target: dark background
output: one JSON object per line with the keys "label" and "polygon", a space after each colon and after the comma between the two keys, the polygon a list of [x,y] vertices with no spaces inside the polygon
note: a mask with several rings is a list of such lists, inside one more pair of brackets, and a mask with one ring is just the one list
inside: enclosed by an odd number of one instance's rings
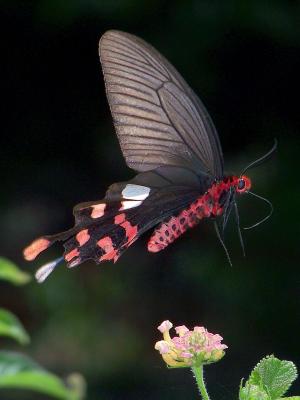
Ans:
{"label": "dark background", "polygon": [[[160,335],[156,328],[163,319],[170,319],[176,325],[204,325],[211,331],[221,334],[229,348],[225,357],[220,363],[206,368],[206,380],[213,399],[237,398],[239,382],[264,355],[272,353],[283,359],[293,360],[300,368],[299,341],[299,170],[299,86],[297,80],[299,73],[299,1],[208,1],[74,0],[12,1],[1,1],[1,92],[3,113],[1,131],[1,188],[0,205],[1,253],[32,272],[43,263],[61,254],[62,247],[53,248],[32,264],[24,263],[21,251],[34,237],[63,230],[73,225],[72,208],[77,202],[100,199],[110,183],[131,178],[134,173],[126,167],[113,129],[98,58],[98,39],[108,29],[115,28],[136,34],[150,42],[174,64],[205,103],[218,129],[224,152],[226,171],[238,173],[247,164],[267,151],[272,145],[274,136],[279,140],[278,151],[272,160],[249,172],[255,192],[268,198],[274,203],[275,213],[265,224],[244,233],[247,257],[243,259],[234,223],[228,227],[226,239],[234,267],[229,266],[209,221],[192,230],[163,252],[154,255],[147,253],[145,236],[123,255],[116,265],[87,263],[70,271],[60,266],[44,285],[31,284],[22,289],[0,284],[0,303],[18,314],[32,336],[32,344],[25,351],[51,370],[63,376],[73,371],[81,372],[88,381],[88,399],[194,399],[198,396],[189,370],[168,370],[153,347]],[[243,225],[254,223],[268,212],[264,202],[245,196],[238,200]],[[4,398],[37,399],[43,396],[13,393]],[[290,393],[299,394],[299,382]],[[14,348],[10,341],[2,346]]]}

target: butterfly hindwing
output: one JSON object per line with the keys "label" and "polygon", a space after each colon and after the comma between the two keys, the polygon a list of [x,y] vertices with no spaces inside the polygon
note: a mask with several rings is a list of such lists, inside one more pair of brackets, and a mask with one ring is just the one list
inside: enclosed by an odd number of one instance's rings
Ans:
{"label": "butterfly hindwing", "polygon": [[[142,234],[157,224],[180,210],[192,202],[198,194],[196,190],[192,190],[185,187],[170,186],[159,189],[152,189],[147,199],[141,201],[142,193],[146,193],[145,187],[141,187],[139,194],[136,195],[136,189],[133,184],[128,184],[122,189],[123,193],[133,195],[132,197],[139,196],[140,200],[123,200],[121,207],[112,214],[94,219],[86,217],[87,218],[78,223],[75,235],[64,243],[65,251],[64,257],[69,266],[73,266],[78,265],[88,259],[92,259],[97,263],[110,260],[116,261],[123,252]],[[135,201],[141,204],[131,204]],[[126,201],[130,202],[126,207]]]}

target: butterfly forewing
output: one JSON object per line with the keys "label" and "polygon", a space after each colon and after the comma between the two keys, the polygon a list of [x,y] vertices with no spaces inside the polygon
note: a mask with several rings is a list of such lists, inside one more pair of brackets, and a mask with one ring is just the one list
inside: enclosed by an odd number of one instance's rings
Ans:
{"label": "butterfly forewing", "polygon": [[223,174],[223,162],[221,148],[217,134],[209,115],[200,101],[195,94],[171,64],[151,46],[142,40],[130,34],[117,31],[107,31],[100,40],[99,54],[103,70],[108,99],[122,151],[128,165],[138,171],[148,171],[163,165],[188,167],[199,174],[203,173],[220,178]]}

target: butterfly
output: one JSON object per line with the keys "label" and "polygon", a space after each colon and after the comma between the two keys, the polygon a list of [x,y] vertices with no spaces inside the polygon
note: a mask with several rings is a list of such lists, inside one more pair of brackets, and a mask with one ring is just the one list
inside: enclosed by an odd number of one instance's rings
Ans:
{"label": "butterfly", "polygon": [[107,97],[121,149],[127,165],[138,173],[134,178],[126,182],[113,183],[102,200],[82,203],[74,207],[75,226],[69,230],[58,234],[41,237],[32,242],[23,252],[25,259],[30,261],[35,259],[40,253],[57,241],[64,241],[64,255],[40,268],[36,275],[38,281],[42,282],[63,259],[69,267],[75,267],[87,260],[91,259],[98,263],[111,260],[116,262],[122,253],[138,239],[143,233],[155,227],[148,242],[148,251],[159,252],[173,242],[188,229],[194,227],[204,218],[211,218],[215,220],[222,216],[221,233],[219,223],[215,223],[219,239],[226,250],[222,237],[230,213],[233,208],[238,221],[238,213],[235,198],[236,194],[250,193],[251,179],[245,175],[246,169],[257,165],[271,155],[276,147],[276,143],[266,155],[252,163],[238,176],[225,176],[223,170],[223,156],[218,134],[208,113],[198,97],[172,65],[153,47],[141,39],[131,34],[110,29],[100,38],[99,54],[104,76]]}

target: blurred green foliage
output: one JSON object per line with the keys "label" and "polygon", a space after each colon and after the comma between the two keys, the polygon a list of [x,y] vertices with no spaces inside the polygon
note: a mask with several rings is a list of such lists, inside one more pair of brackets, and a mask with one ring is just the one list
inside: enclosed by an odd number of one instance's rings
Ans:
{"label": "blurred green foliage", "polygon": [[[28,390],[47,395],[62,400],[81,400],[85,397],[84,382],[82,377],[76,373],[69,381],[70,387],[67,387],[58,377],[42,368],[35,362],[23,354],[10,351],[0,350],[0,390],[7,389],[19,389]],[[15,340],[23,345],[28,345],[30,341],[29,336],[16,316],[7,310],[0,308],[0,337],[8,337]],[[2,279],[18,285],[27,283],[30,279],[30,275],[22,272],[15,264],[4,258],[0,258],[0,275]]]}
{"label": "blurred green foliage", "polygon": [[26,390],[38,392],[34,394],[34,399],[39,394],[45,394],[53,398],[64,400],[80,400],[84,397],[79,397],[77,393],[66,387],[64,383],[59,378],[40,367],[38,364],[22,354],[4,351],[0,351],[0,389],[15,389],[22,390],[21,394]]}
{"label": "blurred green foliage", "polygon": [[[299,203],[298,167],[299,97],[298,91],[300,28],[298,22],[299,2],[290,0],[252,1],[133,1],[27,1],[1,0],[2,28],[3,108],[0,167],[1,175],[1,252],[21,265],[23,247],[37,236],[66,229],[73,224],[71,209],[74,204],[102,197],[108,185],[134,176],[122,159],[105,96],[97,52],[98,38],[109,28],[121,29],[143,37],[169,58],[199,95],[207,107],[218,129],[224,151],[226,170],[238,173],[250,161],[265,153],[276,136],[279,142],[278,153],[271,161],[249,172],[254,191],[270,199],[276,211],[270,220],[258,228],[244,233],[247,257],[243,259],[234,223],[227,229],[226,240],[233,262],[232,269],[228,265],[208,220],[191,231],[163,252],[154,255],[147,253],[143,238],[114,265],[96,266],[90,262],[70,272],[60,267],[42,287],[32,282],[21,290],[0,282],[0,303],[18,315],[33,336],[29,351],[41,364],[62,376],[73,370],[82,372],[89,383],[88,399],[194,399],[195,393],[189,374],[164,370],[152,347],[158,338],[155,327],[164,319],[195,325],[202,324],[212,331],[220,332],[229,346],[227,358],[206,372],[212,398],[229,399],[238,385],[240,377],[249,374],[248,367],[267,353],[277,352],[279,358],[292,359],[300,365],[298,336],[299,320],[299,230],[297,222]],[[246,197],[238,199],[242,224],[248,225],[265,215],[264,204]],[[57,246],[28,268],[36,268],[63,251]],[[18,399],[18,394],[5,394],[5,400]]]}
{"label": "blurred green foliage", "polygon": [[[29,343],[30,339],[27,333],[20,322],[16,316],[8,311],[0,308],[0,336],[6,336],[14,339],[20,343],[20,344],[25,345]],[[0,265],[1,267],[1,262]]]}
{"label": "blurred green foliage", "polygon": [[24,272],[17,267],[14,263],[7,259],[2,257],[0,257],[0,266],[1,264],[0,273],[0,280],[10,281],[9,282],[15,285],[23,285],[27,283],[31,280],[31,276],[28,273]]}

